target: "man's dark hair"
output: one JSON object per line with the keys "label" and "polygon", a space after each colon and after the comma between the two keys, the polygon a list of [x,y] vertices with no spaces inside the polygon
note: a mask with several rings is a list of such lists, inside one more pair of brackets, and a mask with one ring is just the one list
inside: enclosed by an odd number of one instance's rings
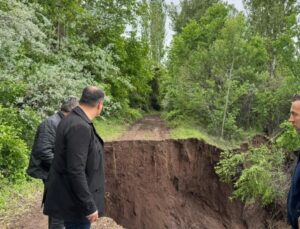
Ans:
{"label": "man's dark hair", "polygon": [[79,105],[79,101],[77,97],[73,96],[71,96],[63,100],[62,104],[60,109],[61,109],[62,112],[67,112],[67,113],[72,111],[75,107]]}
{"label": "man's dark hair", "polygon": [[79,102],[81,103],[79,104],[84,104],[92,107],[96,106],[100,101],[104,100],[104,92],[100,89],[94,86],[87,86],[87,87],[83,89],[82,95]]}
{"label": "man's dark hair", "polygon": [[298,94],[294,94],[292,98],[292,102],[299,101],[300,101],[300,95]]}

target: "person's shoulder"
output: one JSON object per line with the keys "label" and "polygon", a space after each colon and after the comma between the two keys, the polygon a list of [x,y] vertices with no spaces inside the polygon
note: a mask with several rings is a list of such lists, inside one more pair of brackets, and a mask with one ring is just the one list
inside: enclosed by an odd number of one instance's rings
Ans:
{"label": "person's shoulder", "polygon": [[75,115],[70,115],[65,119],[62,121],[64,122],[60,128],[60,129],[64,129],[63,130],[66,135],[74,136],[72,137],[76,136],[80,137],[80,138],[84,136],[89,137],[92,131],[92,130],[90,125],[79,117]]}
{"label": "person's shoulder", "polygon": [[61,120],[62,119],[58,112],[55,113],[47,118],[47,120],[52,121]]}
{"label": "person's shoulder", "polygon": [[44,120],[44,123],[47,125],[53,126],[57,126],[62,119],[60,115],[59,116],[58,112],[55,113],[47,118],[47,119]]}
{"label": "person's shoulder", "polygon": [[63,125],[68,126],[70,128],[78,128],[89,129],[92,127],[89,124],[78,115],[74,112],[71,112],[67,117],[62,120]]}

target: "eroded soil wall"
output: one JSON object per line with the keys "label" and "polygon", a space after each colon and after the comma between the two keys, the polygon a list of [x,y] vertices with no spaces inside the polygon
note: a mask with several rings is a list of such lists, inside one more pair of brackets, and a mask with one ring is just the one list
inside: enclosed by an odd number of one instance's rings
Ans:
{"label": "eroded soil wall", "polygon": [[214,167],[219,159],[220,150],[201,141],[194,139],[184,140],[142,141],[119,141],[106,143],[106,197],[107,215],[128,229],[161,229],[165,228],[174,229],[197,229],[204,228],[215,229],[230,228],[234,229],[253,228],[266,228],[263,224],[265,216],[264,210],[246,211],[244,205],[236,200],[232,201],[228,198],[231,194],[232,190],[230,186],[219,181],[219,177],[215,174]]}

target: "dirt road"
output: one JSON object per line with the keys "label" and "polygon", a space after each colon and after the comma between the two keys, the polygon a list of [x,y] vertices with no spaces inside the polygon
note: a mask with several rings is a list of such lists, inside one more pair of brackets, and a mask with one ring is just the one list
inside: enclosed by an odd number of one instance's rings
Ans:
{"label": "dirt road", "polygon": [[170,136],[168,128],[165,122],[157,115],[150,115],[137,122],[126,132],[118,139],[119,141],[132,140],[162,140],[170,138]]}

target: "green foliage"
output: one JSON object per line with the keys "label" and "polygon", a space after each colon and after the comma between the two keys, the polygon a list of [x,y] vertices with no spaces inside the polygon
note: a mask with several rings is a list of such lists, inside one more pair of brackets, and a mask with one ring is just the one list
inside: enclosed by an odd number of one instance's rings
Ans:
{"label": "green foliage", "polygon": [[[137,120],[142,118],[143,116],[140,110],[135,109],[131,108],[129,106],[124,108],[124,113],[126,114],[125,118],[124,115],[123,118],[129,119],[127,120],[132,121]],[[122,117],[121,115],[120,117]]]}
{"label": "green foliage", "polygon": [[227,150],[222,152],[220,157],[220,161],[216,167],[215,166],[216,172],[219,176],[220,176],[222,181],[229,183],[237,179],[237,175],[241,172],[242,166],[246,156],[245,154],[238,154]]}
{"label": "green foliage", "polygon": [[[287,116],[290,104],[289,100],[292,94],[298,90],[299,73],[298,62],[299,58],[298,45],[294,38],[296,33],[295,16],[298,9],[295,1],[279,2],[245,1],[247,7],[250,11],[249,17],[222,3],[213,4],[209,1],[205,2],[181,1],[182,11],[179,15],[186,16],[184,22],[175,36],[169,52],[168,67],[169,73],[162,81],[162,104],[165,111],[169,113],[166,117],[170,120],[192,119],[201,126],[205,126],[209,133],[225,139],[240,139],[245,131],[252,129],[269,134],[276,132],[280,124]],[[192,4],[211,5],[206,9],[194,7],[195,13],[189,18],[186,13]],[[180,21],[178,16],[174,23]],[[282,20],[277,23],[278,17]],[[270,25],[266,22],[271,21]]]}
{"label": "green foliage", "polygon": [[118,119],[114,118],[110,118],[106,119],[98,119],[94,121],[94,124],[96,129],[99,134],[104,140],[105,141],[112,141],[118,139],[126,130],[129,126],[129,122],[119,118]]}
{"label": "green foliage", "polygon": [[[0,12],[5,16],[0,18],[0,22],[4,25],[0,38],[1,46],[5,48],[0,58],[0,62],[4,67],[1,76],[0,92],[4,93],[10,91],[2,99],[4,105],[15,104],[22,108],[28,106],[43,116],[49,115],[59,108],[62,99],[71,95],[80,96],[81,89],[87,85],[99,85],[105,88],[108,99],[106,115],[118,115],[129,103],[133,106],[144,108],[148,106],[138,106],[137,103],[149,104],[149,95],[151,88],[148,83],[151,79],[150,63],[148,59],[148,49],[146,44],[138,40],[134,35],[129,38],[125,38],[121,36],[125,27],[125,23],[131,20],[131,15],[135,12],[128,9],[134,9],[134,1],[120,2],[116,5],[110,1],[99,3],[86,2],[86,5],[79,5],[74,1],[67,3],[63,2],[61,7],[64,11],[53,11],[53,6],[57,3],[40,1],[42,7],[35,4],[23,4],[13,0],[12,4],[3,4],[4,11]],[[108,32],[102,38],[108,38],[99,43],[94,40],[95,33],[101,33],[104,31]],[[93,24],[99,24],[91,30],[90,25],[82,25],[83,16]],[[51,32],[53,27],[64,28],[64,32],[60,31],[57,35]],[[111,16],[116,14],[117,18],[111,17],[108,22],[104,14]],[[119,26],[107,27],[106,23],[115,23]],[[99,11],[103,11],[100,19],[95,13]],[[78,31],[78,29],[85,30],[84,36]],[[66,27],[67,21],[72,21],[71,26]],[[119,19],[126,15],[122,20],[124,24],[120,24]],[[16,34],[19,39],[13,39]],[[95,11],[90,8],[93,4]],[[101,20],[107,21],[103,25]],[[78,12],[77,16],[72,13]],[[6,16],[10,21],[5,20]],[[113,43],[108,42],[113,39]],[[124,6],[129,7],[125,10]],[[69,35],[65,36],[67,31]]]}
{"label": "green foliage", "polygon": [[[141,117],[142,109],[147,110],[151,107],[150,96],[152,88],[150,83],[154,74],[152,70],[153,61],[150,56],[149,46],[149,40],[140,39],[136,31],[139,13],[139,4],[137,0],[103,1],[63,1],[55,0],[51,1],[37,0],[24,1],[14,0],[9,1],[0,0],[0,23],[1,27],[0,36],[0,120],[1,126],[0,149],[0,174],[10,182],[19,180],[24,178],[24,169],[27,165],[28,148],[31,147],[36,129],[42,118],[54,113],[60,106],[63,99],[72,95],[79,97],[83,88],[88,85],[94,85],[104,88],[106,96],[103,114],[105,118],[121,116],[131,120]],[[129,35],[125,31],[127,25],[132,25],[133,30]]]}
{"label": "green foliage", "polygon": [[[234,63],[240,63],[245,62],[251,64],[251,61],[245,51],[249,49],[247,41],[244,37],[245,25],[244,18],[241,14],[230,16],[230,9],[223,4],[213,4],[201,18],[199,22],[191,21],[185,26],[180,34],[176,36],[170,53],[169,67],[171,77],[166,79],[165,87],[167,92],[163,100],[163,105],[166,110],[170,112],[175,111],[178,115],[188,117],[197,120],[203,125],[207,125],[209,132],[217,135],[221,134],[220,125],[224,131],[226,139],[239,138],[241,135],[241,129],[236,122],[240,112],[240,99],[248,93],[247,88],[250,83],[245,78],[249,76],[249,71],[245,73],[243,65]],[[255,83],[256,78],[255,74],[251,83]],[[173,114],[169,117],[175,117]]]}
{"label": "green foliage", "polygon": [[5,77],[6,78],[4,81],[4,76],[2,76],[2,81],[0,78],[0,95],[1,93],[0,103],[5,105],[8,106],[12,104],[16,104],[15,105],[19,102],[18,99],[18,98],[22,97],[25,93],[27,88],[27,84],[24,82],[16,80],[11,80]]}
{"label": "green foliage", "polygon": [[181,2],[181,9],[180,13],[175,7],[172,11],[171,9],[171,15],[172,19],[174,22],[174,30],[178,32],[180,32],[184,26],[190,22],[188,21],[195,20],[199,20],[205,13],[207,9],[208,8],[214,3],[220,2],[217,0],[208,0],[204,1],[192,0],[184,0],[182,1]]}
{"label": "green foliage", "polygon": [[217,173],[224,182],[233,183],[234,187],[233,197],[241,199],[245,203],[250,204],[259,201],[264,206],[275,202],[283,202],[288,188],[288,180],[285,169],[286,153],[298,150],[300,146],[300,136],[289,122],[285,121],[280,126],[282,130],[279,135],[274,137],[275,140],[272,146],[264,145],[258,148],[252,148],[245,152],[225,151],[221,153],[220,161],[215,168]]}
{"label": "green foliage", "polygon": [[[141,41],[136,40],[134,32],[132,33],[130,38],[127,39],[125,43],[125,49],[128,54],[124,60],[121,66],[121,70],[126,77],[130,83],[130,87],[127,91],[127,95],[128,96],[123,96],[123,100],[127,97],[129,98],[129,105],[134,108],[142,109],[147,110],[149,107],[149,99],[151,90],[150,83],[153,76],[151,69],[152,64],[147,57],[149,50],[148,46],[146,42],[141,40]],[[118,89],[125,88],[123,86]],[[122,100],[121,96],[119,100]]]}
{"label": "green foliage", "polygon": [[1,124],[0,127],[0,180],[5,178],[11,181],[15,181],[17,180],[24,179],[25,175],[25,168],[28,163],[28,149],[26,144],[19,136],[19,130],[11,127],[11,126]]}
{"label": "green foliage", "polygon": [[280,136],[276,139],[276,144],[280,147],[284,149],[285,151],[292,152],[298,150],[300,147],[300,136],[292,125],[292,124],[286,121],[281,124],[280,127],[283,131]]}
{"label": "green foliage", "polygon": [[233,182],[234,188],[233,197],[241,199],[244,203],[250,204],[258,201],[264,206],[280,200],[285,197],[285,190],[282,188],[285,187],[287,182],[287,178],[283,170],[285,158],[283,151],[279,148],[274,147],[269,149],[266,145],[261,147],[250,149],[249,151],[240,153],[225,151],[221,153],[221,160],[215,168],[217,173],[223,181],[230,183]]}
{"label": "green foliage", "polygon": [[166,11],[166,7],[163,0],[154,0],[150,1],[150,39],[151,55],[153,60],[156,64],[160,64],[162,59],[164,55],[164,45],[165,33]]}
{"label": "green foliage", "polygon": [[0,103],[0,122],[1,124],[9,126],[16,130],[15,134],[26,142],[29,147],[33,141],[36,129],[40,122],[40,117],[37,115],[38,114],[28,107],[24,108],[26,109],[8,108],[2,107]]}
{"label": "green foliage", "polygon": [[294,39],[299,33],[297,23],[297,16],[299,13],[299,3],[295,0],[276,0],[268,2],[269,1],[249,0],[244,0],[244,4],[249,13],[249,22],[252,30],[264,37],[268,56],[268,72],[270,78],[277,77],[281,77],[282,65],[286,66],[293,67],[295,54],[295,45]]}

